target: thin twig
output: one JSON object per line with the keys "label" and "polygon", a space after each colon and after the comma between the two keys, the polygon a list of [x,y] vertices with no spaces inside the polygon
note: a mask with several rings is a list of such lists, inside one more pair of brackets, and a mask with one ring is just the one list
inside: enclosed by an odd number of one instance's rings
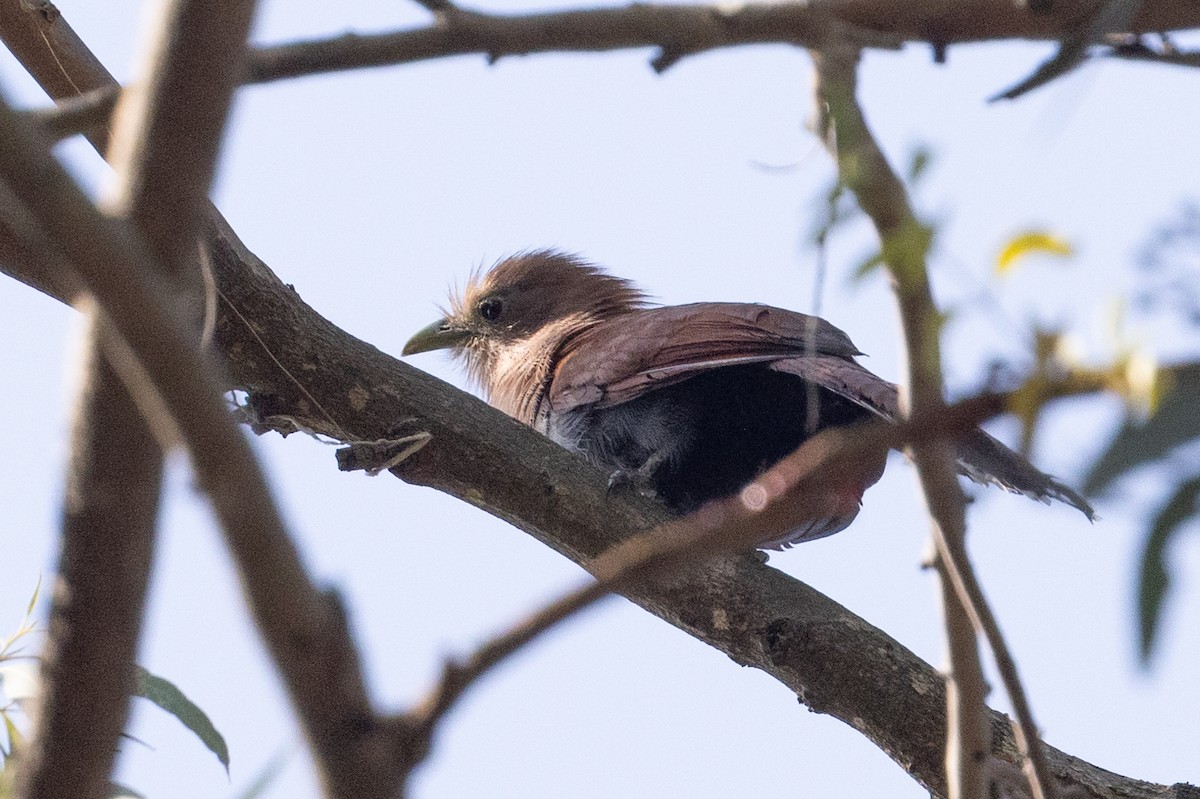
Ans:
{"label": "thin twig", "polygon": [[986,395],[961,402],[936,420],[894,425],[881,422],[825,431],[811,438],[739,494],[707,505],[685,518],[667,523],[615,546],[587,565],[597,580],[571,591],[505,632],[486,642],[464,661],[447,660],[439,683],[407,718],[413,766],[426,753],[437,724],[468,689],[493,668],[539,636],[608,595],[666,575],[701,558],[744,551],[822,516],[827,499],[889,448],[897,448],[914,440],[942,439],[967,432],[1005,406],[1002,396]]}
{"label": "thin twig", "polygon": [[1181,50],[1168,45],[1155,49],[1149,46],[1139,36],[1127,41],[1111,46],[1107,52],[1107,56],[1121,59],[1145,61],[1193,68],[1200,67],[1200,51],[1192,50]]}
{"label": "thin twig", "polygon": [[36,109],[26,112],[29,117],[48,141],[54,142],[79,134],[85,134],[106,127],[120,93],[118,87],[110,86],[93,90],[79,96],[59,101],[54,108]]}
{"label": "thin twig", "polygon": [[[974,638],[977,631],[986,637],[996,657],[1008,695],[1027,712],[1016,720],[1022,730],[1016,735],[1029,768],[1030,784],[1036,799],[1054,797],[1055,786],[1024,691],[1005,642],[970,565],[965,546],[964,501],[944,445],[914,445],[913,457],[932,519],[939,571],[944,587],[946,622],[951,658],[951,735],[947,749],[950,796],[968,799],[985,795],[988,758],[991,752],[989,723],[984,702],[986,691]],[[817,69],[817,97],[820,130],[827,131],[832,125],[837,133],[835,156],[842,177],[876,227],[893,280],[904,331],[909,388],[908,413],[937,415],[944,402],[937,331],[938,324],[924,260],[929,239],[910,208],[906,192],[875,142],[855,98],[857,54],[841,51],[813,54]],[[967,641],[967,627],[974,628]]]}
{"label": "thin twig", "polygon": [[1003,99],[1014,99],[1071,72],[1087,58],[1089,47],[1107,34],[1126,32],[1144,0],[1104,0],[1088,17],[1083,24],[1078,25],[1069,35],[1063,37],[1054,56],[1040,64],[1034,72],[1016,84],[990,98],[991,103]]}

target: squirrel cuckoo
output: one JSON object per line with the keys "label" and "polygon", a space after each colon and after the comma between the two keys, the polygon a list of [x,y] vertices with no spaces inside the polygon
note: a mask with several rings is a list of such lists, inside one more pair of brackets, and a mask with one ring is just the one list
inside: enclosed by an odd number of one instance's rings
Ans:
{"label": "squirrel cuckoo", "polygon": [[[468,372],[494,406],[613,473],[614,479],[647,485],[676,512],[687,513],[709,500],[734,493],[821,429],[878,417],[894,421],[898,416],[897,388],[854,361],[860,353],[845,333],[821,318],[760,304],[714,302],[652,308],[638,288],[574,256],[547,250],[518,254],[471,278],[464,290],[452,297],[449,313],[410,338],[403,355],[447,348],[465,361]],[[1061,500],[1093,518],[1092,508],[1079,494],[1044,473],[980,429],[958,442],[958,470],[973,480],[1043,501]],[[761,546],[778,548],[836,533],[850,524],[858,513],[863,493],[883,475],[883,458],[837,498],[833,514]]]}

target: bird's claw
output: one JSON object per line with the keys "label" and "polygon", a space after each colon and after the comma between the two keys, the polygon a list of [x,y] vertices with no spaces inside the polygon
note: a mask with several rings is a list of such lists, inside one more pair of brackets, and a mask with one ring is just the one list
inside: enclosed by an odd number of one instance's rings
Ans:
{"label": "bird's claw", "polygon": [[639,469],[618,469],[610,474],[607,487],[608,494],[615,494],[625,492],[632,492],[639,496],[653,498],[658,497],[653,485],[652,476]]}

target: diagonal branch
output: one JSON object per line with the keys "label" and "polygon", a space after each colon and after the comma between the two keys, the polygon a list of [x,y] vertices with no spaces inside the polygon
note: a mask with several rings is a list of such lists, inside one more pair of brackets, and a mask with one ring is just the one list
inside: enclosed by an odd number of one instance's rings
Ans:
{"label": "diagonal branch", "polygon": [[990,98],[992,102],[1003,99],[1014,99],[1071,72],[1087,58],[1089,47],[1107,35],[1128,31],[1131,22],[1143,0],[1104,0],[1077,29],[1062,39],[1055,55],[1038,66],[1034,72],[1014,85]]}
{"label": "diagonal branch", "polygon": [[49,142],[54,142],[82,133],[92,137],[106,135],[106,128],[120,93],[118,87],[112,86],[93,90],[77,96],[61,100],[52,108],[35,110],[27,112],[31,120]]}

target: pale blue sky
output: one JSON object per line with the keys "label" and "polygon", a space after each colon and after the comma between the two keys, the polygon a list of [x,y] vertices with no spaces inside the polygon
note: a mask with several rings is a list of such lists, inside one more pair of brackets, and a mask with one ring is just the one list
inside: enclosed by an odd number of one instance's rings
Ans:
{"label": "pale blue sky", "polygon": [[[435,314],[449,284],[507,252],[544,245],[575,250],[638,282],[663,301],[745,300],[811,309],[814,255],[803,241],[833,168],[803,124],[810,114],[810,65],[801,51],[763,46],[690,58],[660,77],[648,67],[649,52],[508,59],[491,68],[473,57],[250,88],[239,94],[214,199],[248,245],[322,314],[392,354]],[[1200,191],[1195,72],[1123,63],[1095,65],[1017,102],[989,106],[984,99],[1020,78],[1050,52],[1049,45],[1001,44],[951,49],[947,66],[933,65],[927,48],[866,55],[860,89],[868,117],[896,164],[925,143],[937,160],[915,195],[921,211],[941,224],[933,275],[939,299],[962,309],[946,338],[951,391],[970,392],[995,356],[1022,362],[1030,322],[1070,327],[1097,358],[1104,356],[1106,309],[1134,283],[1133,255],[1151,226]],[[413,788],[416,797],[926,796],[890,759],[840,722],[804,711],[787,690],[617,599],[535,645],[477,688],[450,718]],[[1136,669],[1129,598],[1141,527],[1161,476],[1151,475],[1098,508],[1104,519],[1093,527],[1075,513],[987,490],[971,511],[973,554],[1020,665],[1039,721],[1050,743],[1111,770],[1159,782],[1200,781],[1192,729],[1200,703],[1193,665],[1199,661],[1200,546],[1185,538],[1176,552],[1183,574],[1169,605],[1162,650],[1148,675]],[[428,689],[444,654],[459,653],[582,579],[580,570],[523,534],[437,492],[336,471],[332,448],[300,436],[255,441],[313,573],[345,593],[375,697],[396,709]],[[142,663],[175,682],[207,711],[231,744],[232,782],[192,737],[159,711],[138,706],[131,741],[123,744],[122,780],[152,798],[228,797],[280,749],[294,752],[269,796],[311,796],[314,785],[296,728],[249,623],[210,516],[180,463],[172,472]],[[0,395],[9,455],[0,460],[0,506],[5,507],[0,632],[15,626],[38,575],[51,569],[65,434],[74,314],[6,278],[0,281],[0,339],[9,389]],[[814,585],[931,661],[942,662],[935,585],[919,567],[927,536],[910,468],[896,457],[850,531],[773,557],[772,564]],[[856,223],[832,243],[822,314],[847,331],[880,375],[899,375],[896,318],[883,278],[852,284],[848,276],[874,245],[866,227]],[[426,16],[413,2],[266,2],[257,29],[259,42],[417,24]],[[1040,466],[1074,483],[1119,412],[1113,403],[1087,400],[1056,408],[1035,452]],[[128,77],[139,18],[137,3],[61,1],[63,14],[117,76]],[[1001,287],[990,268],[1006,236],[1033,225],[1047,225],[1078,244],[1070,264],[1034,262]],[[43,102],[6,52],[0,58],[0,88],[27,105]],[[85,146],[71,145],[71,161],[94,184],[105,175]],[[436,354],[413,363],[461,385],[462,375]],[[1135,334],[1157,346],[1172,326],[1141,326]],[[1165,358],[1190,351],[1179,344],[1160,350]]]}

